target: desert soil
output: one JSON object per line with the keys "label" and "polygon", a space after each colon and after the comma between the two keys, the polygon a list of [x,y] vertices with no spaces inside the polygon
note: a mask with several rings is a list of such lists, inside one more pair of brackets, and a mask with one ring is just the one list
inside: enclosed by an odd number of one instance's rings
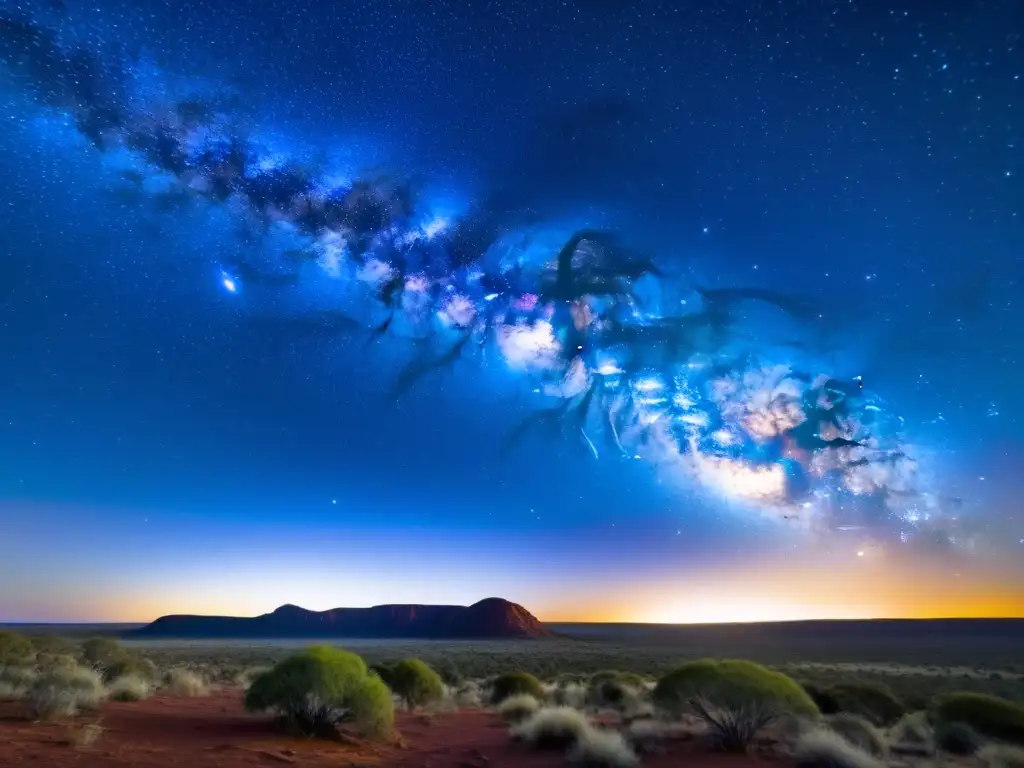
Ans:
{"label": "desert soil", "polygon": [[[564,768],[565,756],[559,753],[538,753],[510,740],[507,728],[493,712],[469,711],[431,716],[400,714],[398,724],[403,744],[384,746],[353,740],[345,743],[285,738],[275,731],[271,718],[245,714],[238,691],[223,691],[200,699],[159,697],[132,703],[107,702],[97,714],[71,723],[34,723],[26,721],[12,704],[0,706],[0,766],[55,768],[74,766],[78,768],[252,768],[256,766],[288,766],[352,768],[387,768],[401,766],[426,768]],[[664,754],[643,756],[644,768],[699,764],[703,768],[756,768],[769,764],[761,759],[708,755],[686,741],[667,744]],[[91,724],[101,727],[95,742],[85,747],[83,739],[98,732]]]}

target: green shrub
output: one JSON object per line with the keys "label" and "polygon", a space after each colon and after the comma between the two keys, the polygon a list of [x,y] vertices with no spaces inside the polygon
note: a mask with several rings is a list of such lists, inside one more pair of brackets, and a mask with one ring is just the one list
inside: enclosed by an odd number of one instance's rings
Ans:
{"label": "green shrub", "polygon": [[816,684],[807,682],[800,683],[804,689],[817,706],[821,714],[826,715],[832,715],[840,712],[840,706],[838,701],[827,688],[824,688]]}
{"label": "green shrub", "polygon": [[370,666],[369,671],[379,677],[388,687],[393,689],[393,670],[392,665],[382,662]]}
{"label": "green shrub", "polygon": [[115,639],[110,637],[101,636],[88,639],[82,643],[81,656],[84,662],[94,668],[102,670],[123,657],[126,653],[125,649]]}
{"label": "green shrub", "polygon": [[29,639],[15,632],[0,629],[0,666],[16,666],[23,665],[33,660],[35,655],[35,650]]}
{"label": "green shrub", "polygon": [[638,692],[644,688],[645,681],[643,677],[634,673],[612,671],[598,672],[590,678],[590,687],[588,698],[593,705],[601,707],[622,707],[628,705],[636,699]]}
{"label": "green shrub", "polygon": [[389,689],[379,677],[370,673],[363,659],[353,653],[324,646],[315,646],[284,660],[254,679],[245,696],[245,707],[251,711],[275,710],[282,716],[290,729],[312,736],[331,732],[338,723],[350,720],[360,733],[367,736],[385,736],[392,730],[394,719],[393,703]]}
{"label": "green shrub", "polygon": [[888,751],[884,736],[871,722],[859,715],[848,713],[839,713],[827,717],[827,723],[829,728],[840,735],[847,741],[867,753],[876,757],[883,757]]}
{"label": "green shrub", "polygon": [[38,655],[59,656],[70,656],[75,654],[75,647],[73,643],[63,638],[53,635],[36,635],[28,638],[32,645],[35,651]]}
{"label": "green shrub", "polygon": [[907,707],[887,688],[880,685],[853,682],[837,684],[828,689],[828,693],[834,698],[838,705],[839,711],[860,715],[876,725],[887,726],[894,724],[907,712]]}
{"label": "green shrub", "polygon": [[982,735],[992,738],[1018,743],[1024,743],[1024,707],[1018,704],[998,697],[977,693],[955,693],[943,697],[936,702],[933,712],[936,723],[960,722],[969,725]]}
{"label": "green shrub", "polygon": [[966,723],[954,721],[952,722],[941,722],[937,724],[934,730],[935,743],[938,749],[953,755],[967,756],[976,754],[983,746],[984,740],[974,728]]}
{"label": "green shrub", "polygon": [[155,665],[149,660],[128,651],[123,651],[120,656],[111,658],[108,662],[101,667],[104,681],[109,682],[118,678],[129,676],[141,678],[153,682],[157,677],[157,670]]}
{"label": "green shrub", "polygon": [[654,703],[661,709],[671,712],[678,712],[688,708],[690,701],[700,698],[715,707],[733,709],[756,706],[762,709],[772,709],[778,712],[811,716],[818,715],[818,708],[804,689],[788,676],[748,661],[704,659],[683,664],[660,678],[653,692]]}
{"label": "green shrub", "polygon": [[93,710],[98,706],[104,695],[104,689],[100,675],[93,670],[80,667],[60,667],[48,671],[38,676],[27,693],[26,698],[32,712],[38,719],[45,720],[74,716],[82,712]]}
{"label": "green shrub", "polygon": [[391,678],[389,686],[393,692],[401,698],[409,709],[433,703],[442,699],[445,691],[444,684],[441,678],[430,666],[418,659],[411,658],[402,660],[393,665],[390,670]]}
{"label": "green shrub", "polygon": [[541,701],[544,697],[543,686],[537,678],[527,673],[521,672],[512,672],[497,676],[492,683],[492,693],[491,698],[492,704],[499,704],[506,699],[514,695],[525,694],[532,696]]}

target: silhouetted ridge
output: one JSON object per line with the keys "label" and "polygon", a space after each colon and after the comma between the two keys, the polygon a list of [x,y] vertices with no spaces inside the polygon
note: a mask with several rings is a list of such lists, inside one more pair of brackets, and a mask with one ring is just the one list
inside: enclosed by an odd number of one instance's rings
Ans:
{"label": "silhouetted ridge", "polygon": [[366,608],[338,608],[317,612],[289,604],[283,605],[272,612],[251,618],[218,616],[175,615],[163,616],[146,626],[128,633],[133,636],[197,638],[305,638],[326,637],[466,639],[528,639],[554,636],[531,613],[521,606],[500,598],[487,598],[469,606],[427,605],[383,605]]}

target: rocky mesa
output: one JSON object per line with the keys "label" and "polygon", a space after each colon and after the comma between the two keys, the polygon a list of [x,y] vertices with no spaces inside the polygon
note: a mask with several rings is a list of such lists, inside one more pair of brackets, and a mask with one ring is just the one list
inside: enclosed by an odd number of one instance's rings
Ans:
{"label": "rocky mesa", "polygon": [[272,612],[254,617],[179,615],[164,616],[127,634],[132,637],[208,639],[225,638],[367,638],[446,639],[533,639],[551,637],[555,635],[522,606],[500,598],[487,598],[469,606],[427,605],[383,605],[366,608],[337,608],[324,611],[312,611],[293,605],[284,605]]}

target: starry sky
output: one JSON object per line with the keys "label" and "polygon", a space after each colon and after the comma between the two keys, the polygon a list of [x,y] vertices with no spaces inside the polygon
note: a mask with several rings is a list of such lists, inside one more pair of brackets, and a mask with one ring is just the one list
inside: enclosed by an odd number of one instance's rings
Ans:
{"label": "starry sky", "polygon": [[[1024,512],[1020,507],[1024,380],[1024,6],[1014,0],[908,3],[813,0],[779,2],[255,1],[2,0],[0,13],[0,522],[0,621],[144,621],[169,612],[256,614],[290,601],[312,609],[408,602],[467,604],[495,594],[523,604],[543,620],[672,622],[955,615],[1024,615]],[[584,227],[614,234],[616,248],[583,238],[564,281],[559,249]]]}

